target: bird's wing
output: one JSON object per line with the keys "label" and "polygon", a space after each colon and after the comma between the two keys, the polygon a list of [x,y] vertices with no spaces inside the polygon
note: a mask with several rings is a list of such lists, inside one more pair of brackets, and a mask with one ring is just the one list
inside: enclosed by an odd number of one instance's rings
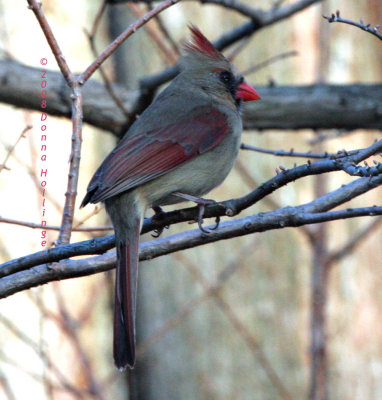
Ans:
{"label": "bird's wing", "polygon": [[83,201],[82,207],[89,202],[96,203],[143,184],[166,173],[196,156],[213,148],[219,144],[228,132],[229,128],[226,115],[211,106],[194,108],[188,116],[174,123],[149,131],[124,137],[117,146],[107,157],[96,172],[88,187],[88,191]]}

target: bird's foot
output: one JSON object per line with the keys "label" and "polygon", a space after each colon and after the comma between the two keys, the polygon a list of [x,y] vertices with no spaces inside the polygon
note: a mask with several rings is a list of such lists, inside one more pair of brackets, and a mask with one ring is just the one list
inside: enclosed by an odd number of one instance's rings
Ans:
{"label": "bird's foot", "polygon": [[[152,218],[153,220],[160,221],[162,217],[166,214],[160,206],[155,206],[151,208],[153,209],[155,213]],[[163,233],[164,229],[168,229],[169,227],[169,225],[163,227],[156,229],[155,229],[153,234],[151,234],[152,237],[157,238]]]}
{"label": "bird's foot", "polygon": [[191,201],[197,204],[198,208],[198,214],[197,221],[199,229],[204,233],[208,234],[212,231],[210,230],[215,230],[218,228],[220,221],[220,216],[216,216],[216,223],[214,227],[209,229],[204,228],[203,225],[203,218],[206,204],[207,205],[216,204],[216,201],[211,199],[206,199],[179,192],[174,192],[173,195],[180,197],[186,200]]}

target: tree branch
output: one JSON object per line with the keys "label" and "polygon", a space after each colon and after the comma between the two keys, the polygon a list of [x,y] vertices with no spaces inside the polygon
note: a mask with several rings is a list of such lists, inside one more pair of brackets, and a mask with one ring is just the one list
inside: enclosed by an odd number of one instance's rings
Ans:
{"label": "tree branch", "polygon": [[350,255],[354,252],[355,248],[364,243],[364,239],[377,229],[377,228],[381,226],[382,218],[377,218],[365,227],[358,232],[357,232],[351,237],[347,243],[338,249],[337,249],[328,255],[326,262],[327,267],[331,267],[335,263],[339,261],[345,257]]}
{"label": "tree branch", "polygon": [[70,88],[72,86],[75,80],[74,77],[58,44],[48,22],[45,17],[44,13],[42,11],[42,3],[39,3],[35,0],[27,0],[28,4],[28,8],[33,11],[40,26],[46,38],[47,42],[50,47],[63,76]]}
{"label": "tree branch", "polygon": [[[36,223],[24,221],[14,220],[16,219],[5,218],[0,216],[0,223],[4,223],[22,226],[34,229],[51,230],[60,230],[60,226],[46,225],[41,225],[41,223]],[[80,227],[73,227],[72,231],[85,232],[104,231],[113,230],[113,228],[110,224],[110,226],[102,226],[84,227],[78,226]]]}
{"label": "tree branch", "polygon": [[[220,6],[239,13],[246,17],[254,20],[262,26],[266,26],[270,24],[289,17],[294,14],[306,8],[315,3],[322,1],[323,0],[301,0],[287,6],[281,8],[279,7],[272,7],[268,12],[261,9],[251,7],[237,0],[187,0],[199,2],[203,5],[206,4],[212,4]],[[130,0],[134,3],[150,3],[159,1],[161,0]],[[126,0],[106,0],[110,4],[124,3]]]}
{"label": "tree branch", "polygon": [[[225,33],[217,40],[213,43],[216,48],[221,51],[244,38],[250,36],[255,32],[265,27],[273,24],[287,18],[300,11],[323,0],[300,0],[290,5],[278,8],[273,8],[266,12],[258,10],[255,17],[253,14],[251,21],[242,24]],[[158,73],[143,78],[140,85],[142,90],[154,90],[159,86],[174,78],[180,72],[179,65],[172,66],[174,67],[169,67]]]}
{"label": "tree branch", "polygon": [[246,150],[258,152],[265,154],[275,155],[281,157],[299,157],[309,159],[328,159],[326,158],[334,159],[344,157],[348,155],[356,154],[358,151],[350,151],[346,154],[342,151],[338,151],[338,153],[327,153],[329,152],[321,153],[315,153],[310,151],[306,152],[296,152],[292,147],[289,151],[281,150],[272,150],[249,145],[243,143],[240,147],[242,150]]}
{"label": "tree branch", "polygon": [[[303,205],[250,216],[229,221],[222,222],[218,230],[208,235],[204,234],[197,229],[143,243],[140,246],[140,261],[149,260],[163,255],[209,243],[253,233],[288,227],[293,227],[336,220],[363,216],[382,215],[382,207],[367,207],[328,212],[311,213],[303,211]],[[58,264],[43,264],[5,277],[0,280],[0,298],[6,297],[26,289],[57,280],[85,276],[114,268],[116,259],[115,251],[110,251],[102,255],[78,260],[64,260]],[[378,184],[382,184],[382,178],[378,178]],[[73,246],[67,245],[60,248]]]}
{"label": "tree branch", "polygon": [[29,7],[34,13],[39,23],[63,76],[67,84],[70,88],[72,127],[72,141],[67,187],[65,195],[65,202],[60,232],[57,242],[58,244],[69,243],[70,239],[74,215],[74,208],[77,192],[77,187],[81,154],[82,132],[82,94],[76,77],[74,76],[69,67],[54,35],[49,25],[41,8],[42,4],[37,2],[37,0],[27,0]]}
{"label": "tree branch", "polygon": [[[256,9],[238,1],[239,0],[191,0],[196,1],[201,3],[202,5],[207,4],[212,4],[220,6],[230,10],[235,11],[244,16],[254,19],[260,18],[263,12],[262,10]],[[108,4],[116,4],[125,3],[125,0],[108,0]],[[152,1],[148,0],[132,0],[131,3],[152,3]]]}
{"label": "tree branch", "polygon": [[350,25],[355,26],[373,35],[379,39],[382,40],[382,34],[378,32],[380,25],[376,25],[375,27],[371,27],[371,24],[365,24],[361,18],[360,23],[351,20],[345,19],[340,16],[340,12],[338,9],[335,14],[333,12],[330,17],[323,14],[323,18],[327,19],[329,23],[337,22],[344,23]]}
{"label": "tree branch", "polygon": [[[244,107],[243,119],[245,129],[360,129],[382,129],[382,84],[375,85],[346,85],[342,86],[330,85],[263,87],[256,87],[261,96],[262,100],[254,104],[246,103]],[[41,99],[39,89],[41,81],[41,69],[29,67],[12,60],[0,60],[0,81],[1,85],[0,102],[24,108],[40,111]],[[83,95],[84,121],[96,127],[118,134],[126,122],[126,117],[117,107],[102,83],[90,79],[82,89]],[[46,76],[49,83],[49,96],[46,110],[47,114],[71,118],[71,107],[70,90],[66,85],[60,73],[48,70]],[[115,92],[124,104],[124,108],[131,114],[136,107],[141,92],[129,92],[117,85],[113,85]]]}
{"label": "tree branch", "polygon": [[134,33],[142,26],[155,16],[171,6],[179,2],[181,0],[165,0],[163,2],[140,18],[132,24],[123,32],[108,46],[102,51],[99,55],[87,68],[78,78],[80,84],[84,84],[99,67],[126,39]]}
{"label": "tree branch", "polygon": [[[284,171],[261,185],[246,196],[207,206],[204,214],[205,218],[227,215],[232,216],[249,207],[277,189],[295,180],[304,176],[339,170],[340,168],[337,164],[337,160],[323,160]],[[102,253],[114,246],[114,235],[63,246],[48,250],[43,257],[40,252],[9,261],[0,266],[0,278],[37,265],[48,262],[54,262],[77,255],[84,255]],[[354,198],[379,185],[382,180],[382,175],[377,177],[361,178],[339,188],[305,205],[294,207],[291,215],[295,217],[298,212],[316,213],[329,210]],[[198,207],[191,208],[165,213],[160,219],[147,218],[143,225],[142,234],[172,224],[196,219]],[[382,145],[382,140],[360,151],[355,155],[346,157],[346,159],[358,162],[369,155],[372,151],[379,152]],[[204,240],[209,240],[209,234]]]}

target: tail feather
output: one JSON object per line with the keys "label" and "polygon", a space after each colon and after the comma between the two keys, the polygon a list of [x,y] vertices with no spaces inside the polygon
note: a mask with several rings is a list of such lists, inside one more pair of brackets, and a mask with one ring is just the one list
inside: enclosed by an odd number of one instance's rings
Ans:
{"label": "tail feather", "polygon": [[116,366],[120,369],[124,369],[127,365],[133,367],[135,363],[135,338],[136,290],[134,289],[137,278],[137,265],[130,264],[130,243],[121,242],[117,244],[118,257],[117,262],[115,289],[114,322],[114,340],[113,347],[114,359]]}
{"label": "tail feather", "polygon": [[123,371],[128,365],[131,369],[135,366],[136,351],[135,353],[136,333],[136,299],[138,275],[139,249],[139,237],[143,215],[136,202],[133,196],[123,196],[105,202],[107,210],[112,219],[116,236],[117,261],[116,270],[114,316],[114,327],[113,354],[116,367]]}

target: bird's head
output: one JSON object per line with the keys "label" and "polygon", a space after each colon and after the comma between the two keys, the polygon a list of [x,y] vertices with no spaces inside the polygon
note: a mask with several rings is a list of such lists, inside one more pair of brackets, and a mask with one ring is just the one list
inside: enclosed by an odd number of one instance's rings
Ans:
{"label": "bird's head", "polygon": [[250,101],[261,99],[256,90],[246,83],[243,77],[236,67],[219,51],[212,44],[201,32],[197,27],[191,25],[189,28],[191,32],[191,41],[185,44],[184,48],[185,52],[183,64],[186,72],[191,78],[193,82],[198,85],[204,90],[215,96],[232,101],[238,106],[243,101]]}

